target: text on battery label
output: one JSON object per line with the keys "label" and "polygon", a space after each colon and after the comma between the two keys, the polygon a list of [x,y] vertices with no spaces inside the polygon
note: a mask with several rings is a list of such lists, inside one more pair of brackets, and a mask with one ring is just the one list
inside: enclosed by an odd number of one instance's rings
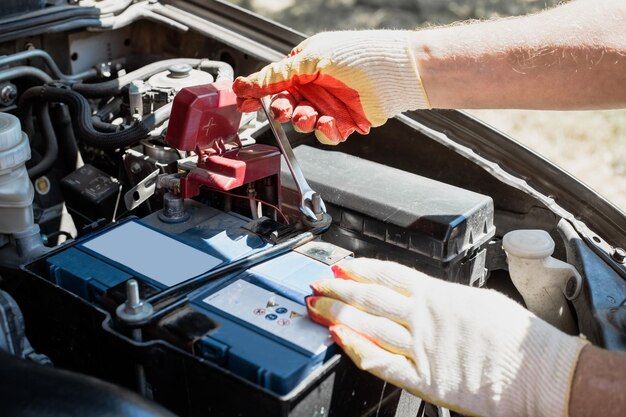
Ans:
{"label": "text on battery label", "polygon": [[204,299],[204,302],[223,311],[228,314],[264,330],[276,336],[313,354],[317,354],[323,351],[332,341],[326,328],[318,325],[308,319],[305,307],[286,298],[243,280],[238,280],[228,286]]}

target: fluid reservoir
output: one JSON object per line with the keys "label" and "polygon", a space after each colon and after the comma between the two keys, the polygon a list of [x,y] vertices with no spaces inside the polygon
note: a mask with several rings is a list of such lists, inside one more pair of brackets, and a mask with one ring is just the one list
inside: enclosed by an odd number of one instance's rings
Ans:
{"label": "fluid reservoir", "polygon": [[30,146],[27,135],[22,131],[19,119],[11,114],[0,113],[0,234],[14,234],[29,230],[34,223],[32,205],[34,194],[33,186],[29,178],[25,164],[30,158]]}

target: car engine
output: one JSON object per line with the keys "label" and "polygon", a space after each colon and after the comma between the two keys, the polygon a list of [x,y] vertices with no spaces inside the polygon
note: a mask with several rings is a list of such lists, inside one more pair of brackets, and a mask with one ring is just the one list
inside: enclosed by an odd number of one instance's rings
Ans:
{"label": "car engine", "polygon": [[[461,145],[443,138],[441,132],[480,132],[487,128],[475,121],[455,122],[456,112],[402,116],[364,137],[330,148],[271,120],[266,111],[240,114],[231,87],[234,76],[250,73],[281,53],[280,39],[268,35],[277,25],[253,35],[255,27],[271,23],[220,3],[205,5],[180,1],[69,2],[45,8],[38,2],[10,3],[14,13],[2,18],[0,40],[0,331],[0,350],[33,363],[33,368],[5,367],[13,372],[85,388],[70,407],[94,406],[80,415],[106,415],[92,399],[91,383],[52,371],[64,369],[126,387],[182,416],[325,416],[442,415],[436,409],[352,366],[323,328],[308,319],[305,304],[312,281],[333,277],[331,266],[355,255],[396,261],[449,281],[501,290],[570,333],[584,332],[597,344],[623,350],[625,283],[616,240],[613,246],[578,223],[549,197]],[[515,284],[514,264],[502,248],[502,237],[519,229],[529,229],[550,248],[541,259],[553,256],[566,266],[551,283]],[[552,292],[568,314],[554,318],[555,311],[541,302],[531,305],[532,292]],[[112,393],[101,387],[112,400],[101,407],[140,400]],[[54,402],[33,387],[27,401]],[[510,248],[509,256],[526,256]]]}

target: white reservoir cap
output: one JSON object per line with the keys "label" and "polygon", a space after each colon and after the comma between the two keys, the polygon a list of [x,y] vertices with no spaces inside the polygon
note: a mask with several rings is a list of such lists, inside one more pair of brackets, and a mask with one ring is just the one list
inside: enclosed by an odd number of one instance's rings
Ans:
{"label": "white reservoir cap", "polygon": [[149,78],[148,83],[151,86],[157,88],[173,88],[177,91],[181,90],[182,88],[206,84],[213,83],[214,79],[210,73],[204,71],[192,69],[189,65],[177,65],[170,67],[169,71],[165,71],[155,74]]}
{"label": "white reservoir cap", "polygon": [[8,113],[0,113],[0,176],[24,166],[24,163],[31,157],[30,146],[27,135],[21,131],[21,125],[18,118]]}
{"label": "white reservoir cap", "polygon": [[0,113],[0,151],[4,151],[12,148],[20,142],[22,138],[21,124],[17,117],[7,113]]}
{"label": "white reservoir cap", "polygon": [[503,247],[508,255],[528,259],[542,259],[551,256],[554,251],[555,243],[549,234],[545,230],[529,229],[527,230],[518,230],[507,233],[503,238]]}

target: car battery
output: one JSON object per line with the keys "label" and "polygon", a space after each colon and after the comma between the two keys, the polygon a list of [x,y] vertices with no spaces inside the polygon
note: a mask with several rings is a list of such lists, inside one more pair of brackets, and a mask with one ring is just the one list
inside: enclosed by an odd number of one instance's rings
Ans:
{"label": "car battery", "polygon": [[[287,394],[337,350],[326,328],[310,321],[306,312],[305,297],[311,293],[309,282],[333,277],[330,266],[298,252],[290,252],[239,273],[233,273],[210,283],[201,294],[191,300],[188,308],[206,317],[215,325],[194,342],[192,352],[203,360],[207,360],[257,385],[280,395]],[[251,220],[234,213],[226,213],[189,201],[187,206],[193,215],[187,225],[162,223],[157,216],[125,221],[87,238],[67,249],[48,257],[46,261],[50,279],[56,284],[92,303],[99,304],[106,292],[133,278],[157,290],[169,287],[269,246],[262,238],[243,228]]]}
{"label": "car battery", "polygon": [[144,394],[182,416],[231,416],[324,417],[415,416],[420,400],[392,385],[356,368],[329,339],[327,330],[307,319],[304,300],[311,292],[309,284],[313,281],[332,277],[331,265],[353,254],[340,246],[324,241],[332,230],[322,235],[322,240],[310,242],[287,253],[242,271],[232,273],[209,283],[184,306],[142,328],[142,336],[137,340],[132,330],[116,321],[114,311],[126,299],[125,284],[131,278],[138,280],[142,298],[226,263],[267,248],[266,231],[247,218],[231,212],[226,213],[187,198],[184,207],[190,218],[180,223],[164,223],[157,212],[141,219],[128,219],[57,248],[25,266],[16,293],[33,336],[33,346],[47,346],[44,352],[58,366],[95,376],[132,389],[139,387]]}

